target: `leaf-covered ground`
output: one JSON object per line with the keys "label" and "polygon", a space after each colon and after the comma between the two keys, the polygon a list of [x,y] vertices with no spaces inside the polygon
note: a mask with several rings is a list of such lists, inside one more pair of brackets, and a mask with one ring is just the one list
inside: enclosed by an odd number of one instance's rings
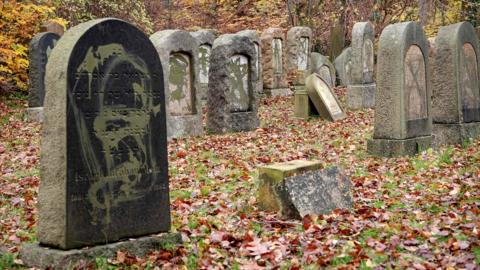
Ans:
{"label": "leaf-covered ground", "polygon": [[[316,269],[320,268],[401,269],[480,269],[480,209],[480,141],[466,142],[462,145],[427,150],[417,156],[387,159],[370,157],[366,152],[366,141],[373,132],[373,109],[348,113],[348,119],[333,123],[317,118],[305,121],[293,118],[293,97],[262,100],[260,108],[261,128],[250,132],[173,140],[168,147],[173,230],[182,233],[183,244],[179,246],[166,246],[144,258],[137,258],[119,251],[115,260],[99,258],[88,267],[103,269],[152,269],[156,267],[190,269]],[[0,105],[0,247],[1,251],[0,268],[18,267],[17,252],[22,243],[34,241],[37,215],[36,202],[39,180],[39,143],[40,125],[23,121],[23,102],[3,101]],[[355,205],[352,211],[338,210],[330,215],[306,218],[302,221],[282,219],[274,213],[258,210],[256,203],[257,167],[275,162],[289,161],[295,159],[315,159],[323,161],[324,167],[339,164],[352,179]],[[339,96],[344,100],[344,89],[338,89]]]}

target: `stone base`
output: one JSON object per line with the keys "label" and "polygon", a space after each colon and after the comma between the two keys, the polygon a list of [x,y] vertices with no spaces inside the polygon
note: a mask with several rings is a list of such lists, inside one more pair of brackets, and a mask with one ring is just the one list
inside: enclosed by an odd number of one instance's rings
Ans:
{"label": "stone base", "polygon": [[431,147],[433,142],[433,136],[424,136],[413,138],[400,140],[390,139],[372,139],[367,141],[367,147],[368,153],[375,156],[388,157],[392,157],[408,155],[414,155],[418,153],[423,150],[427,149]]}
{"label": "stone base", "polygon": [[72,269],[82,261],[87,262],[93,262],[97,257],[108,258],[115,258],[118,250],[125,251],[132,255],[142,257],[152,251],[160,249],[167,244],[177,244],[181,243],[181,235],[178,233],[164,233],[156,235],[138,238],[125,241],[81,249],[63,250],[45,247],[37,243],[33,244],[25,244],[20,251],[20,258],[26,267],[32,267],[44,269],[46,268],[61,269]]}
{"label": "stone base", "polygon": [[226,132],[238,132],[251,131],[256,129],[259,127],[260,123],[256,113],[249,111],[247,112],[238,112],[230,113],[230,116],[228,121],[230,122],[230,129]]}
{"label": "stone base", "polygon": [[292,95],[292,91],[288,88],[281,88],[269,89],[265,88],[264,91],[265,96],[269,97],[284,96],[290,96]]}
{"label": "stone base", "polygon": [[204,135],[204,133],[202,121],[202,117],[201,112],[193,115],[171,116],[167,120],[167,139],[189,136],[200,136]]}
{"label": "stone base", "polygon": [[470,139],[475,139],[480,137],[480,122],[472,122],[474,123],[451,124],[444,124],[434,123],[433,126],[432,132],[435,138],[435,145],[452,144],[460,144]]}
{"label": "stone base", "polygon": [[42,123],[43,121],[43,107],[28,107],[26,111],[26,116],[28,121],[33,121]]}
{"label": "stone base", "polygon": [[307,119],[311,116],[314,115],[319,115],[313,104],[310,99],[307,92],[304,88],[295,91],[294,107],[294,115],[296,118]]}
{"label": "stone base", "polygon": [[347,107],[354,110],[366,108],[374,108],[375,102],[375,94],[376,84],[372,83],[373,84],[350,85],[347,86]]}

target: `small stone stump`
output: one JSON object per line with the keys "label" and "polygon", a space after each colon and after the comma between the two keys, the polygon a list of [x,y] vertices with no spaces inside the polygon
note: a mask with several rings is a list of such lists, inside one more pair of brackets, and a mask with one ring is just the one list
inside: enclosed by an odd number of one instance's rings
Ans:
{"label": "small stone stump", "polygon": [[198,67],[199,71],[198,86],[197,96],[199,97],[199,101],[202,107],[205,107],[207,102],[208,82],[208,76],[210,64],[210,57],[213,44],[215,39],[217,35],[215,30],[211,29],[202,29],[197,31],[189,33],[197,40],[198,52]]}
{"label": "small stone stump", "polygon": [[310,73],[315,73],[319,75],[331,88],[335,87],[336,77],[335,68],[333,64],[329,61],[328,57],[324,56],[319,53],[315,52],[311,52],[311,68]]}
{"label": "small stone stump", "polygon": [[339,78],[340,84],[342,86],[347,86],[351,83],[352,62],[352,48],[350,47],[346,47],[342,52],[334,61],[334,65]]}
{"label": "small stone stump", "polygon": [[167,135],[168,139],[188,136],[200,136],[204,134],[202,120],[201,106],[199,102],[200,98],[197,94],[199,76],[198,53],[197,41],[188,32],[181,30],[165,30],[154,33],[150,38],[156,49],[160,57],[163,69],[167,117]]}
{"label": "small stone stump", "polygon": [[212,48],[211,63],[209,74],[208,101],[207,106],[207,128],[210,133],[220,133],[246,131],[255,130],[259,125],[259,120],[257,115],[258,105],[258,99],[256,91],[258,78],[255,60],[256,56],[255,46],[251,40],[243,35],[229,34],[225,34],[216,39]]}
{"label": "small stone stump", "polygon": [[387,26],[383,31],[380,37],[377,71],[377,92],[375,98],[375,115],[373,139],[368,141],[367,148],[372,155],[391,157],[405,155],[413,155],[422,150],[430,147],[433,139],[432,133],[431,100],[431,88],[429,82],[428,42],[425,37],[422,27],[414,22],[405,22]]}
{"label": "small stone stump", "polygon": [[256,86],[257,97],[264,94],[263,87],[263,80],[260,78],[263,78],[263,74],[262,59],[263,58],[262,51],[262,43],[260,37],[255,30],[243,30],[236,33],[239,35],[241,35],[246,37],[250,39],[250,40],[254,45],[256,53],[256,58],[254,59],[256,71],[258,75],[258,80]]}
{"label": "small stone stump", "polygon": [[287,71],[285,59],[285,35],[281,28],[268,28],[261,35],[262,52],[263,82],[263,86],[265,95],[270,96],[286,96],[291,94],[291,91],[288,86],[287,77]]}
{"label": "small stone stump", "polygon": [[333,210],[339,208],[345,208],[349,209],[353,207],[352,185],[349,179],[336,167],[320,170],[322,164],[318,161],[295,160],[283,163],[278,163],[259,168],[259,188],[257,194],[257,201],[260,208],[264,210],[278,212],[283,218],[294,218],[298,219],[308,215],[328,214]]}
{"label": "small stone stump", "polygon": [[479,64],[480,62],[480,46],[475,34],[475,30],[469,22],[463,22],[455,24],[441,27],[435,40],[434,46],[435,50],[433,71],[432,78],[433,96],[432,100],[433,130],[436,144],[460,144],[467,140],[477,138],[480,134],[480,88],[479,84],[480,72]]}
{"label": "small stone stump", "polygon": [[34,36],[30,43],[29,50],[29,89],[27,114],[29,119],[35,121],[42,122],[43,118],[43,106],[45,94],[45,68],[52,50],[55,46],[60,38],[60,36],[54,33],[48,32],[43,32]]}
{"label": "small stone stump", "polygon": [[352,38],[351,55],[352,59],[351,74],[351,80],[347,87],[347,106],[351,109],[374,108],[375,94],[374,69],[374,42],[375,34],[373,26],[370,22],[359,22],[354,25],[352,32]]}
{"label": "small stone stump", "polygon": [[[45,115],[41,143],[41,178],[38,199],[39,214],[37,232],[38,244],[25,244],[20,253],[20,259],[29,267],[64,269],[77,263],[77,259],[91,259],[96,256],[113,256],[118,249],[125,249],[141,255],[146,247],[156,247],[167,241],[176,243],[180,240],[177,234],[169,234],[170,220],[165,105],[162,66],[156,50],[144,33],[129,23],[117,19],[108,18],[94,20],[77,25],[66,32],[52,52],[46,67]],[[113,244],[118,240],[141,237],[135,241]]]}

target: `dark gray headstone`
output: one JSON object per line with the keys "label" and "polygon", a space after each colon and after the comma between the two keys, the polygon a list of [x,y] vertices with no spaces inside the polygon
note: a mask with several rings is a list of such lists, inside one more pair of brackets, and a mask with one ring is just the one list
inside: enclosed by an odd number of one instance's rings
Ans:
{"label": "dark gray headstone", "polygon": [[95,20],[77,25],[66,32],[53,51],[47,65],[46,79],[45,116],[42,138],[41,173],[41,183],[39,193],[39,209],[38,238],[41,244],[62,249],[69,249],[112,242],[121,239],[168,231],[170,227],[165,105],[162,66],[154,46],[143,32],[130,24],[120,20],[109,18]]}
{"label": "dark gray headstone", "polygon": [[332,210],[339,209],[351,209],[353,206],[352,185],[350,180],[336,167],[332,167],[324,170],[310,171],[305,173],[292,176],[285,178],[284,185],[280,186],[277,192],[284,195],[283,198],[288,198],[291,203],[289,208],[282,209],[283,215],[289,217],[302,217],[309,215],[329,214]]}
{"label": "dark gray headstone", "polygon": [[430,147],[432,139],[431,133],[432,129],[431,106],[431,88],[429,82],[429,59],[428,42],[421,26],[414,22],[405,22],[387,26],[383,31],[380,37],[377,71],[377,91],[375,95],[375,116],[373,140],[368,143],[369,152],[375,155],[386,156],[395,156],[409,154],[416,154],[420,150]]}
{"label": "dark gray headstone", "polygon": [[480,44],[475,34],[475,30],[469,22],[463,22],[455,24],[441,27],[435,40],[434,47],[435,52],[433,62],[432,86],[433,90],[432,109],[435,139],[437,143],[442,144],[460,143],[470,138],[475,138],[479,136],[480,108],[480,92],[479,88],[480,70],[479,66],[480,60]]}
{"label": "dark gray headstone", "polygon": [[29,107],[42,107],[44,102],[45,92],[45,85],[44,81],[45,75],[45,68],[49,57],[53,49],[60,38],[60,36],[54,33],[48,32],[43,32],[35,35],[30,43],[29,52],[29,94],[28,101]]}
{"label": "dark gray headstone", "polygon": [[257,92],[255,91],[258,79],[256,71],[256,62],[251,60],[256,59],[256,53],[254,45],[249,38],[241,35],[226,34],[221,36],[215,40],[211,57],[211,64],[209,73],[207,128],[210,132],[217,133],[244,131],[252,130],[258,127],[259,123],[257,114],[258,106],[258,101]]}

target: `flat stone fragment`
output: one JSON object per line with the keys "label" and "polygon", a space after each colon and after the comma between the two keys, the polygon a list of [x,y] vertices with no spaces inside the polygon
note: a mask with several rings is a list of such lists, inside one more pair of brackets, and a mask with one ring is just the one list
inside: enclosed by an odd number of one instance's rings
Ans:
{"label": "flat stone fragment", "polygon": [[303,217],[307,215],[313,215],[328,214],[335,209],[351,209],[353,205],[352,186],[351,181],[336,167],[323,170],[312,171],[285,178],[283,187],[279,189],[278,193],[284,193],[295,209],[287,212],[296,214],[290,217],[298,216]]}
{"label": "flat stone fragment", "polygon": [[96,258],[115,259],[117,256],[117,251],[127,252],[131,255],[141,257],[153,251],[158,250],[166,246],[173,245],[181,243],[181,235],[178,233],[163,233],[156,235],[148,236],[104,245],[100,245],[81,249],[75,249],[64,251],[45,247],[37,243],[24,245],[20,251],[20,258],[24,264],[30,267],[45,269],[73,269],[80,264],[87,264],[95,261]]}
{"label": "flat stone fragment", "polygon": [[335,121],[340,120],[345,118],[346,116],[341,107],[339,102],[330,86],[317,74],[311,74],[306,80],[306,87],[309,97],[322,118],[326,119],[330,121]]}

